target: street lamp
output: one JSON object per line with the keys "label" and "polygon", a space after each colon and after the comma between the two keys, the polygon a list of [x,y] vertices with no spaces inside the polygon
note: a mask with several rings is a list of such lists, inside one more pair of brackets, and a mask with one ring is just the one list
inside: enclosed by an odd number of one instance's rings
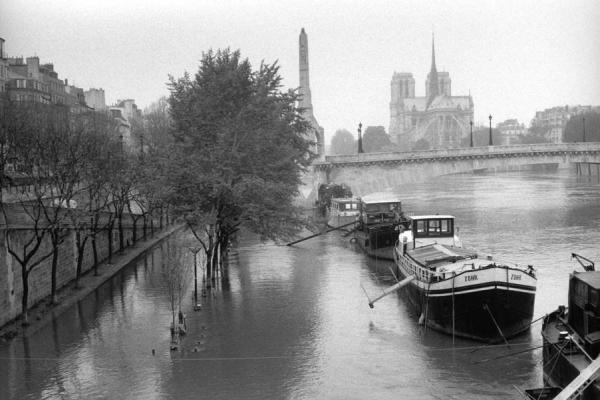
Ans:
{"label": "street lamp", "polygon": [[191,247],[190,250],[193,253],[194,265],[194,309],[196,310],[198,306],[198,302],[197,283],[197,253],[199,252],[200,248],[195,248]]}
{"label": "street lamp", "polygon": [[586,138],[585,125],[585,117],[582,117],[583,121],[583,142],[586,142]]}
{"label": "street lamp", "polygon": [[489,146],[491,146],[493,145],[492,136],[492,116],[490,113],[489,118]]}
{"label": "street lamp", "polygon": [[473,122],[474,121],[470,120],[470,147],[474,147],[473,140]]}
{"label": "street lamp", "polygon": [[362,123],[359,122],[358,129],[358,153],[363,153],[362,141],[362,137],[361,133]]}

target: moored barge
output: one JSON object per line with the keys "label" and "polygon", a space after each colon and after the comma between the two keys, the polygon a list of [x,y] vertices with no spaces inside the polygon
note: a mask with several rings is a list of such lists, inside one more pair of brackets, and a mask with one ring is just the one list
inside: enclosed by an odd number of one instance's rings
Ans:
{"label": "moored barge", "polygon": [[584,272],[573,272],[569,278],[568,308],[561,306],[556,310],[545,317],[542,328],[543,348],[543,367],[544,383],[551,388],[563,389],[555,398],[560,399],[572,399],[576,398],[584,400],[600,399],[600,271],[594,271],[592,262],[591,267]]}
{"label": "moored barge", "polygon": [[352,197],[345,197],[343,198],[332,198],[329,207],[327,225],[332,228],[338,228],[356,221],[360,215],[359,208],[359,199]]}
{"label": "moored barge", "polygon": [[402,202],[397,194],[386,192],[377,192],[359,198],[359,216],[354,231],[354,239],[357,245],[368,255],[378,259],[393,260],[393,249],[402,225],[407,222],[402,209]]}
{"label": "moored barge", "polygon": [[409,301],[421,316],[420,321],[432,329],[456,336],[493,343],[509,339],[529,329],[533,315],[537,279],[533,267],[500,262],[491,256],[480,257],[475,250],[464,248],[457,234],[453,215],[423,215],[409,217],[410,227],[401,233],[393,252],[398,271],[402,278],[413,277],[406,284]]}

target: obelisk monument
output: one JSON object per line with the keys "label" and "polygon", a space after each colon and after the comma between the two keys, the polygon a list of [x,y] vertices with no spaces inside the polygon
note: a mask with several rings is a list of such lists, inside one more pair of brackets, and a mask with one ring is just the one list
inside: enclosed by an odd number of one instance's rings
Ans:
{"label": "obelisk monument", "polygon": [[303,118],[309,122],[314,132],[314,141],[318,144],[314,150],[320,157],[324,154],[324,129],[319,125],[314,116],[311,95],[309,79],[308,45],[307,35],[303,27],[299,37],[299,93],[301,96],[298,106],[304,109]]}

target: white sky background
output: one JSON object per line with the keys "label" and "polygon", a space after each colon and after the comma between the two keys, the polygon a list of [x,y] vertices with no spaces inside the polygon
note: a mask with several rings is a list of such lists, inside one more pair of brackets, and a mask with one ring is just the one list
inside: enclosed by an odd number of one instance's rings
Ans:
{"label": "white sky background", "polygon": [[337,128],[346,128],[355,134],[359,120],[364,126],[379,125],[389,128],[390,83],[393,72],[412,72],[416,82],[416,96],[424,96],[425,80],[431,64],[431,32],[435,32],[437,69],[451,73],[453,95],[472,94],[475,106],[475,123],[488,124],[488,114],[493,114],[493,124],[512,117],[528,124],[536,111],[559,105],[600,105],[600,2],[596,0],[520,1],[455,0],[451,1],[330,1],[290,1],[172,0],[167,2],[132,0],[73,1],[61,0],[46,1],[0,0],[0,36],[6,40],[5,51],[9,56],[39,56],[41,63],[52,62],[61,79],[83,88],[100,87],[105,90],[108,104],[123,98],[133,98],[141,109],[167,93],[168,73],[180,78],[184,71],[196,72],[203,51],[228,47],[239,50],[257,68],[261,60],[271,63],[278,59],[286,87],[298,87],[298,38],[302,26],[308,34],[311,90],[315,117],[324,128],[327,144]]}

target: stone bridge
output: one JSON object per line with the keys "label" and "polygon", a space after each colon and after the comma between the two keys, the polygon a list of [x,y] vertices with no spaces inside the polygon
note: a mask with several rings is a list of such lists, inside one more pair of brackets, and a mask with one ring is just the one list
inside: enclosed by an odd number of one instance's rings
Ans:
{"label": "stone bridge", "polygon": [[406,152],[364,153],[352,155],[325,156],[325,159],[313,163],[312,174],[306,177],[303,193],[308,202],[315,201],[319,185],[327,183],[344,183],[350,186],[354,194],[358,196],[398,186],[402,184],[423,181],[437,176],[490,169],[499,170],[517,169],[526,165],[545,164],[600,163],[600,142],[582,143],[552,143],[521,145],[497,146]]}

